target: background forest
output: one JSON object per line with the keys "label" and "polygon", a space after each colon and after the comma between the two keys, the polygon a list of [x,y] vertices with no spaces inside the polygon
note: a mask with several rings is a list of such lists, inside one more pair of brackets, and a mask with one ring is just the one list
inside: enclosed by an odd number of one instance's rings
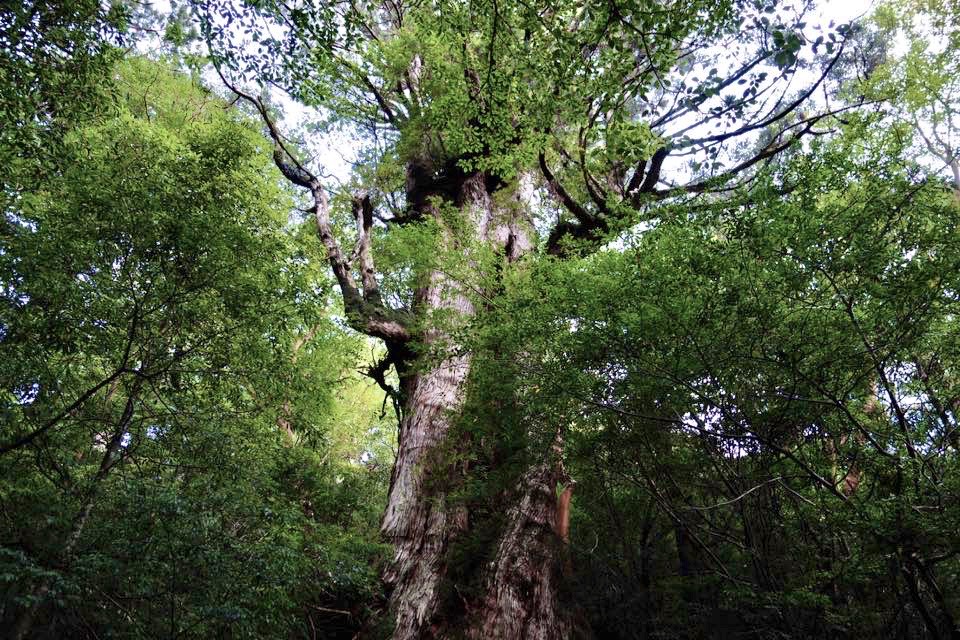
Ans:
{"label": "background forest", "polygon": [[848,24],[831,22],[812,3],[765,0],[414,0],[137,2],[0,0],[0,636],[17,639],[362,638],[960,638],[960,9],[948,0],[888,0]]}

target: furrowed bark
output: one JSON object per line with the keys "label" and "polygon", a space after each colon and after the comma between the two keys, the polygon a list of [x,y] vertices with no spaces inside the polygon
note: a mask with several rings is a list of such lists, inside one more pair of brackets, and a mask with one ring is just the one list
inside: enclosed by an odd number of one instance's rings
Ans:
{"label": "furrowed bark", "polygon": [[[445,557],[451,543],[467,526],[467,514],[446,504],[442,483],[431,478],[431,469],[442,467],[440,458],[453,416],[460,406],[470,363],[468,355],[453,355],[429,370],[418,374],[407,383],[409,390],[399,434],[399,446],[381,530],[385,538],[394,548],[394,555],[382,578],[391,590],[391,607],[395,620],[394,639],[423,638],[436,611],[441,583],[445,575]],[[436,273],[431,276],[432,283],[418,297],[433,309],[445,308],[462,313],[472,313],[471,304],[462,294],[451,292],[451,284],[444,275]],[[446,336],[433,329],[423,339],[428,348],[443,342]]]}
{"label": "furrowed bark", "polygon": [[[466,604],[466,613],[451,620],[442,609],[441,595],[448,581],[448,559],[452,544],[468,532],[472,522],[466,507],[448,502],[449,491],[464,479],[465,469],[449,464],[448,454],[461,450],[464,444],[450,442],[451,423],[462,403],[471,362],[442,330],[432,329],[423,338],[427,346],[444,345],[452,355],[412,379],[401,426],[399,449],[382,528],[385,538],[394,545],[395,555],[384,577],[391,590],[391,607],[394,617],[394,640],[421,638],[569,638],[571,618],[562,612],[557,589],[562,579],[563,540],[560,531],[568,529],[566,517],[559,516],[561,503],[569,507],[569,492],[559,501],[555,489],[567,479],[551,450],[544,453],[542,462],[531,467],[506,496],[507,521],[498,540],[494,560],[483,570],[481,594]],[[532,248],[525,222],[509,212],[497,211],[492,202],[490,181],[481,172],[458,178],[453,202],[469,220],[478,240],[490,243],[510,262],[517,259]],[[433,273],[428,286],[417,293],[418,315],[451,310],[462,317],[474,314],[473,306],[458,285],[442,273]],[[430,186],[408,184],[408,191],[430,191]],[[415,178],[427,174],[413,166],[407,174]]]}
{"label": "furrowed bark", "polygon": [[567,531],[564,505],[569,506],[570,486],[557,498],[556,487],[569,481],[560,465],[544,462],[531,467],[519,480],[507,518],[507,523],[499,541],[495,559],[488,568],[484,588],[484,596],[474,611],[468,634],[469,638],[502,638],[536,640],[551,640],[570,637],[574,631],[572,617],[560,600],[559,593],[564,571],[562,559]]}
{"label": "furrowed bark", "polygon": [[[392,475],[387,506],[381,527],[384,538],[394,546],[394,556],[383,577],[391,592],[390,603],[395,625],[394,640],[430,637],[439,604],[441,584],[446,574],[446,558],[451,543],[467,528],[468,520],[465,509],[447,504],[445,492],[452,480],[433,477],[433,470],[446,468],[443,458],[452,421],[462,402],[470,364],[470,355],[458,352],[447,333],[438,327],[428,328],[421,341],[428,352],[436,347],[451,354],[440,362],[404,381],[407,393],[399,435],[398,451]],[[440,191],[437,182],[424,178],[432,173],[415,165],[408,168],[408,201],[419,204],[419,215],[440,216],[434,198],[449,199],[451,195],[480,233],[485,229],[491,215],[491,203],[481,176],[456,176],[454,193]],[[430,273],[428,284],[416,292],[416,314],[426,316],[441,312],[470,317],[474,312],[473,305],[458,285],[441,271]]]}

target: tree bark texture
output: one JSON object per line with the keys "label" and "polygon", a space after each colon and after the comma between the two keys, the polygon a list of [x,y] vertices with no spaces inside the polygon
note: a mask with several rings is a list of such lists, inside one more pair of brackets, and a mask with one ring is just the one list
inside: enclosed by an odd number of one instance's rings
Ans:
{"label": "tree bark texture", "polygon": [[[481,594],[465,604],[466,612],[451,619],[441,610],[449,559],[451,546],[472,527],[467,506],[450,504],[449,493],[464,478],[465,468],[450,463],[450,455],[463,451],[464,443],[451,442],[451,427],[463,402],[471,360],[443,329],[428,328],[421,339],[426,348],[441,346],[449,355],[438,362],[417,370],[401,381],[405,396],[398,448],[382,529],[384,536],[394,547],[394,557],[384,573],[394,622],[393,640],[424,638],[565,638],[570,636],[569,618],[560,613],[558,588],[562,575],[562,541],[558,533],[556,484],[565,480],[554,452],[543,451],[542,462],[531,466],[511,492],[506,519],[492,560],[483,570]],[[408,201],[421,208],[421,213],[436,216],[436,197],[456,206],[475,234],[472,240],[490,244],[508,261],[516,260],[531,248],[528,225],[516,211],[505,211],[493,204],[491,181],[482,173],[447,176],[442,184],[428,182],[429,171],[414,165],[408,171]],[[439,270],[431,274],[426,286],[416,292],[415,317],[426,318],[437,311],[452,312],[462,318],[474,315],[474,307],[461,286]]]}
{"label": "tree bark texture", "polygon": [[482,598],[473,612],[469,632],[469,638],[499,638],[545,640],[570,637],[573,633],[573,618],[564,608],[559,596],[560,588],[563,579],[564,533],[565,528],[563,503],[569,498],[568,487],[558,499],[556,487],[568,481],[560,465],[547,461],[531,467],[521,478],[508,512],[507,523],[499,541],[495,559],[487,569]]}

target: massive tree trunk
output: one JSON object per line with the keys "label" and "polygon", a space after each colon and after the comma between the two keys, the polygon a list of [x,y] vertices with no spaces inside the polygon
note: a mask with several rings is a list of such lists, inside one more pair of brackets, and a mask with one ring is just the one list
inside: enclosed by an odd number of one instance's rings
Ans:
{"label": "massive tree trunk", "polygon": [[[450,323],[468,322],[476,310],[465,286],[439,266],[415,292],[412,309],[394,309],[385,304],[380,294],[371,247],[372,204],[366,191],[353,196],[358,246],[349,254],[342,250],[332,227],[328,196],[319,179],[288,152],[262,101],[233,87],[224,79],[234,92],[257,106],[276,145],[274,159],[286,179],[310,191],[319,235],[342,293],[347,319],[354,329],[384,341],[389,355],[371,370],[371,376],[402,405],[398,449],[381,530],[395,551],[382,576],[389,591],[394,640],[453,637],[546,638],[562,639],[572,636],[572,616],[563,613],[559,595],[567,521],[557,513],[568,513],[570,491],[558,501],[557,486],[569,484],[555,446],[524,453],[531,465],[502,496],[505,521],[488,563],[474,582],[482,585],[480,594],[461,595],[449,574],[452,545],[478,523],[465,504],[451,500],[452,491],[460,488],[470,469],[453,463],[469,444],[455,441],[453,427],[463,405],[472,357],[457,342]],[[407,161],[406,213],[392,225],[433,218],[440,230],[441,248],[470,258],[470,245],[485,246],[510,263],[532,250],[534,230],[518,189],[510,199],[502,189],[515,188],[482,171],[465,172],[460,158],[438,159],[424,155]],[[392,363],[400,379],[400,390],[390,389],[383,376]],[[444,607],[444,594],[453,592],[461,599],[458,607]],[[453,226],[445,217],[453,210],[461,220]],[[552,428],[560,435],[562,424]]]}
{"label": "massive tree trunk", "polygon": [[[543,451],[539,461],[520,477],[515,487],[504,492],[506,518],[492,560],[482,570],[480,595],[467,597],[458,613],[443,610],[442,593],[455,588],[448,575],[450,548],[462,535],[468,535],[474,521],[465,505],[449,501],[450,491],[457,488],[469,469],[450,463],[450,453],[462,453],[466,443],[452,442],[452,425],[462,405],[471,361],[449,333],[433,325],[422,336],[423,346],[450,354],[424,367],[411,366],[401,383],[405,393],[404,414],[399,433],[399,447],[382,527],[384,536],[394,547],[394,556],[383,577],[390,588],[395,640],[438,637],[513,638],[563,638],[571,636],[570,617],[562,614],[557,591],[561,576],[566,517],[558,517],[558,504],[569,502],[569,490],[559,502],[555,487],[568,483],[556,450]],[[456,206],[475,234],[470,240],[489,244],[508,261],[514,261],[531,248],[528,225],[515,207],[508,210],[494,206],[493,190],[499,186],[482,173],[463,175],[451,164],[440,181],[421,165],[408,169],[408,200],[420,207],[422,214],[439,216],[437,197]],[[462,320],[475,312],[467,293],[444,272],[431,273],[428,284],[416,294],[415,316],[427,319],[437,311],[452,312]],[[451,234],[443,241],[456,242]]]}
{"label": "massive tree trunk", "polygon": [[[396,621],[395,638],[420,638],[436,613],[441,583],[445,573],[445,557],[451,541],[467,527],[466,512],[445,502],[444,487],[448,483],[430,476],[433,470],[443,468],[441,459],[453,416],[461,404],[470,358],[462,354],[453,356],[404,382],[407,392],[403,419],[400,426],[398,451],[392,475],[387,507],[382,524],[383,535],[394,547],[394,556],[384,575],[384,580],[392,590],[391,604]],[[443,276],[434,273],[434,283],[423,298],[429,304],[439,306],[445,286]],[[469,310],[469,303],[459,294],[448,302],[463,311]],[[428,345],[443,337],[432,332],[427,338]]]}
{"label": "massive tree trunk", "polygon": [[509,507],[506,525],[499,540],[495,560],[487,567],[483,588],[483,596],[472,612],[468,632],[469,637],[478,639],[497,638],[548,640],[572,637],[574,630],[574,616],[562,602],[559,593],[564,574],[563,565],[567,511],[564,504],[571,494],[569,484],[558,500],[556,487],[569,482],[559,461],[549,459],[530,468],[519,481]]}

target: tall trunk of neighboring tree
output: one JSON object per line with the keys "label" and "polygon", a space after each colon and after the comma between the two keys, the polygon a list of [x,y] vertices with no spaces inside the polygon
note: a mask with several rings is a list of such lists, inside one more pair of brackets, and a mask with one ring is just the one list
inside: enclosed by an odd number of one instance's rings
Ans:
{"label": "tall trunk of neighboring tree", "polygon": [[[492,560],[483,570],[481,594],[465,605],[466,613],[451,621],[441,609],[451,547],[473,524],[466,506],[449,502],[449,491],[462,480],[467,469],[449,463],[450,453],[462,452],[464,444],[451,441],[451,426],[462,404],[471,361],[442,329],[429,328],[421,339],[426,349],[437,348],[450,355],[425,368],[414,369],[402,383],[406,396],[398,449],[382,530],[396,552],[383,577],[391,590],[391,607],[395,620],[394,640],[430,637],[521,638],[566,638],[571,632],[569,617],[562,614],[557,593],[563,565],[563,538],[567,525],[565,514],[558,518],[558,504],[569,504],[569,491],[558,501],[557,484],[568,484],[556,451],[546,451],[505,495],[512,501],[504,506],[506,517]],[[409,170],[408,193],[411,202],[419,203],[425,213],[438,216],[436,196],[456,206],[476,235],[470,240],[489,244],[509,262],[518,258],[531,247],[524,216],[493,206],[491,181],[482,172],[455,177],[443,195],[421,181],[429,173],[416,165]],[[437,271],[417,294],[416,316],[426,318],[438,311],[468,318],[475,311],[466,293],[447,274]]]}

